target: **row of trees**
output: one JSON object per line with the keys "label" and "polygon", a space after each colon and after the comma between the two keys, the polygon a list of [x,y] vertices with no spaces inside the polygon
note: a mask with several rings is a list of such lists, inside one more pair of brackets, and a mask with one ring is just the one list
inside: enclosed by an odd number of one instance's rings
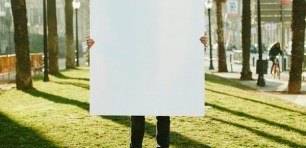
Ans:
{"label": "row of trees", "polygon": [[[16,1],[12,0],[11,2],[14,21],[14,25],[15,31],[14,38],[16,49],[16,79],[17,89],[26,89],[32,87],[32,80],[31,76],[29,44],[27,25],[26,0],[20,0]],[[302,78],[302,68],[305,33],[305,26],[306,2],[302,0],[293,0],[292,17],[292,57],[288,89],[288,93],[300,93]],[[47,0],[48,22],[48,44],[50,73],[55,74],[59,72],[58,57],[58,43],[56,11],[56,0]],[[243,0],[242,27],[243,67],[242,65],[241,78],[243,80],[248,80],[252,79],[252,73],[250,69],[250,62],[249,64],[250,54],[249,49],[251,42],[251,4],[249,0]],[[73,13],[72,0],[66,0],[65,3],[66,43],[66,69],[75,68],[76,65],[75,60],[75,54],[73,44],[74,44],[73,35]],[[214,0],[216,4],[217,27],[218,41],[218,72],[227,72],[226,55],[224,44],[224,37],[222,13],[222,4],[227,0]]]}
{"label": "row of trees", "polygon": [[[30,57],[29,44],[28,31],[27,24],[28,24],[26,8],[26,0],[11,0],[12,11],[14,23],[14,37],[16,57],[16,83],[17,89],[22,90],[33,87],[31,73]],[[56,0],[47,0],[47,9],[48,43],[48,48],[49,62],[43,64],[49,64],[49,70],[50,74],[55,74],[59,72],[58,55],[59,51],[58,46],[57,21],[56,8]],[[75,58],[75,54],[73,34],[73,13],[72,0],[65,0],[65,12],[66,34],[66,69],[76,68]]]}
{"label": "row of trees", "polygon": [[[302,66],[304,55],[305,26],[306,9],[306,2],[303,0],[293,0],[292,9],[292,18],[291,22],[292,38],[292,49],[291,54],[292,54],[290,71],[289,73],[288,94],[296,94],[300,93],[302,81]],[[242,50],[243,56],[241,76],[240,79],[243,80],[252,80],[252,73],[250,69],[250,51],[249,53],[251,42],[251,0],[243,0],[242,3],[243,6],[242,11]],[[217,27],[218,39],[218,72],[228,72],[226,64],[226,52],[224,46],[223,27],[222,8],[222,4],[227,0],[215,0],[216,6]]]}

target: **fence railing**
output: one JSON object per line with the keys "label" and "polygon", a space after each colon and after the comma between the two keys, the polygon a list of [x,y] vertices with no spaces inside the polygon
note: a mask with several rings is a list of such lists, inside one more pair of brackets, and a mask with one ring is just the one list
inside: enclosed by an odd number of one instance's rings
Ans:
{"label": "fence railing", "polygon": [[[16,56],[15,54],[11,54],[9,55],[0,55],[0,84],[3,84],[8,83],[15,80],[16,70]],[[41,53],[35,53],[31,54],[30,53],[31,67],[32,75],[36,75],[41,73],[43,66],[43,54]]]}

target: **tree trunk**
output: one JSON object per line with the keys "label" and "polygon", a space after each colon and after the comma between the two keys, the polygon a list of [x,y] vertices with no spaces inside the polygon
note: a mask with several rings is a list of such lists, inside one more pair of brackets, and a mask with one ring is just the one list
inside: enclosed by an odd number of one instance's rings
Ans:
{"label": "tree trunk", "polygon": [[24,90],[30,88],[32,88],[31,67],[30,58],[29,46],[29,42],[27,26],[27,19],[26,4],[25,0],[12,0],[11,3],[13,16],[14,24],[14,40],[15,44],[16,60],[16,85],[18,90]]}
{"label": "tree trunk", "polygon": [[228,72],[227,68],[226,59],[226,53],[224,45],[224,33],[223,26],[222,7],[222,3],[225,1],[223,0],[217,0],[216,3],[216,8],[217,26],[218,44],[218,72]]}
{"label": "tree trunk", "polygon": [[49,73],[51,74],[55,74],[59,72],[58,55],[58,42],[57,25],[56,6],[56,0],[48,0],[47,2],[48,10],[47,8],[48,20],[48,33],[49,31],[48,38],[48,42],[49,60]]}
{"label": "tree trunk", "polygon": [[240,79],[243,80],[252,80],[252,73],[250,69],[250,54],[251,36],[251,4],[250,0],[243,0],[242,24],[242,45],[243,51],[242,49],[243,57],[242,66],[242,70]]}
{"label": "tree trunk", "polygon": [[293,0],[292,13],[292,22],[291,26],[292,32],[292,49],[291,53],[292,55],[291,62],[291,66],[289,74],[288,93],[289,94],[296,94],[300,93],[301,88],[302,76],[302,67],[304,51],[305,30],[306,2],[303,0]]}
{"label": "tree trunk", "polygon": [[72,0],[66,0],[65,7],[65,11],[66,33],[66,68],[68,69],[72,69],[76,67],[75,56],[76,55],[75,52],[73,36],[73,13]]}

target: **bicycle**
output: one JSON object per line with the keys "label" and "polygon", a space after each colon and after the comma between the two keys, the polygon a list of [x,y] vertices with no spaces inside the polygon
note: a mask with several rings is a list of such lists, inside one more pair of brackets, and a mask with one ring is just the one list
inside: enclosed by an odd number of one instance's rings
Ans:
{"label": "bicycle", "polygon": [[279,80],[280,78],[280,70],[278,64],[279,66],[279,62],[278,55],[274,60],[275,65],[274,63],[273,68],[273,73],[272,73],[274,77],[274,80],[277,76]]}

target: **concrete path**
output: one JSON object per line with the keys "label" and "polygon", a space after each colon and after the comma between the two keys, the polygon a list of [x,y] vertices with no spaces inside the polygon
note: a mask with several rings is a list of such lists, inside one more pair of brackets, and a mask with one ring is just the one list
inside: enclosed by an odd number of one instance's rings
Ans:
{"label": "concrete path", "polygon": [[[14,72],[9,73],[11,74],[5,73],[0,73],[0,91],[3,90],[8,90],[12,88],[16,87],[15,83],[11,83],[15,81],[15,79],[16,73]],[[66,60],[64,58],[60,58],[59,61],[59,69],[64,71],[66,63],[65,65]],[[85,59],[81,57],[80,56],[79,63],[80,61],[80,66],[85,66]],[[44,73],[42,72],[34,74],[32,71],[32,75],[34,76],[37,75],[41,75]]]}
{"label": "concrete path", "polygon": [[[273,74],[268,74],[264,75],[264,77],[266,85],[263,87],[257,86],[257,81],[258,75],[256,74],[256,70],[255,66],[251,66],[252,76],[254,80],[242,81],[238,81],[242,84],[258,90],[259,91],[265,92],[284,100],[306,107],[306,81],[303,81],[302,84],[301,94],[295,95],[290,95],[285,93],[288,89],[288,82],[289,76],[288,72],[282,72],[281,74],[281,78],[279,79],[274,79],[272,75]],[[217,59],[214,59],[213,63],[214,67],[214,70],[208,70],[209,68],[209,60],[206,56],[205,61],[205,67],[206,73],[211,73],[218,76],[226,78],[235,79],[240,79],[240,73],[242,68],[242,64],[235,64],[235,63],[227,65],[230,72],[226,73],[218,73],[217,70]]]}

